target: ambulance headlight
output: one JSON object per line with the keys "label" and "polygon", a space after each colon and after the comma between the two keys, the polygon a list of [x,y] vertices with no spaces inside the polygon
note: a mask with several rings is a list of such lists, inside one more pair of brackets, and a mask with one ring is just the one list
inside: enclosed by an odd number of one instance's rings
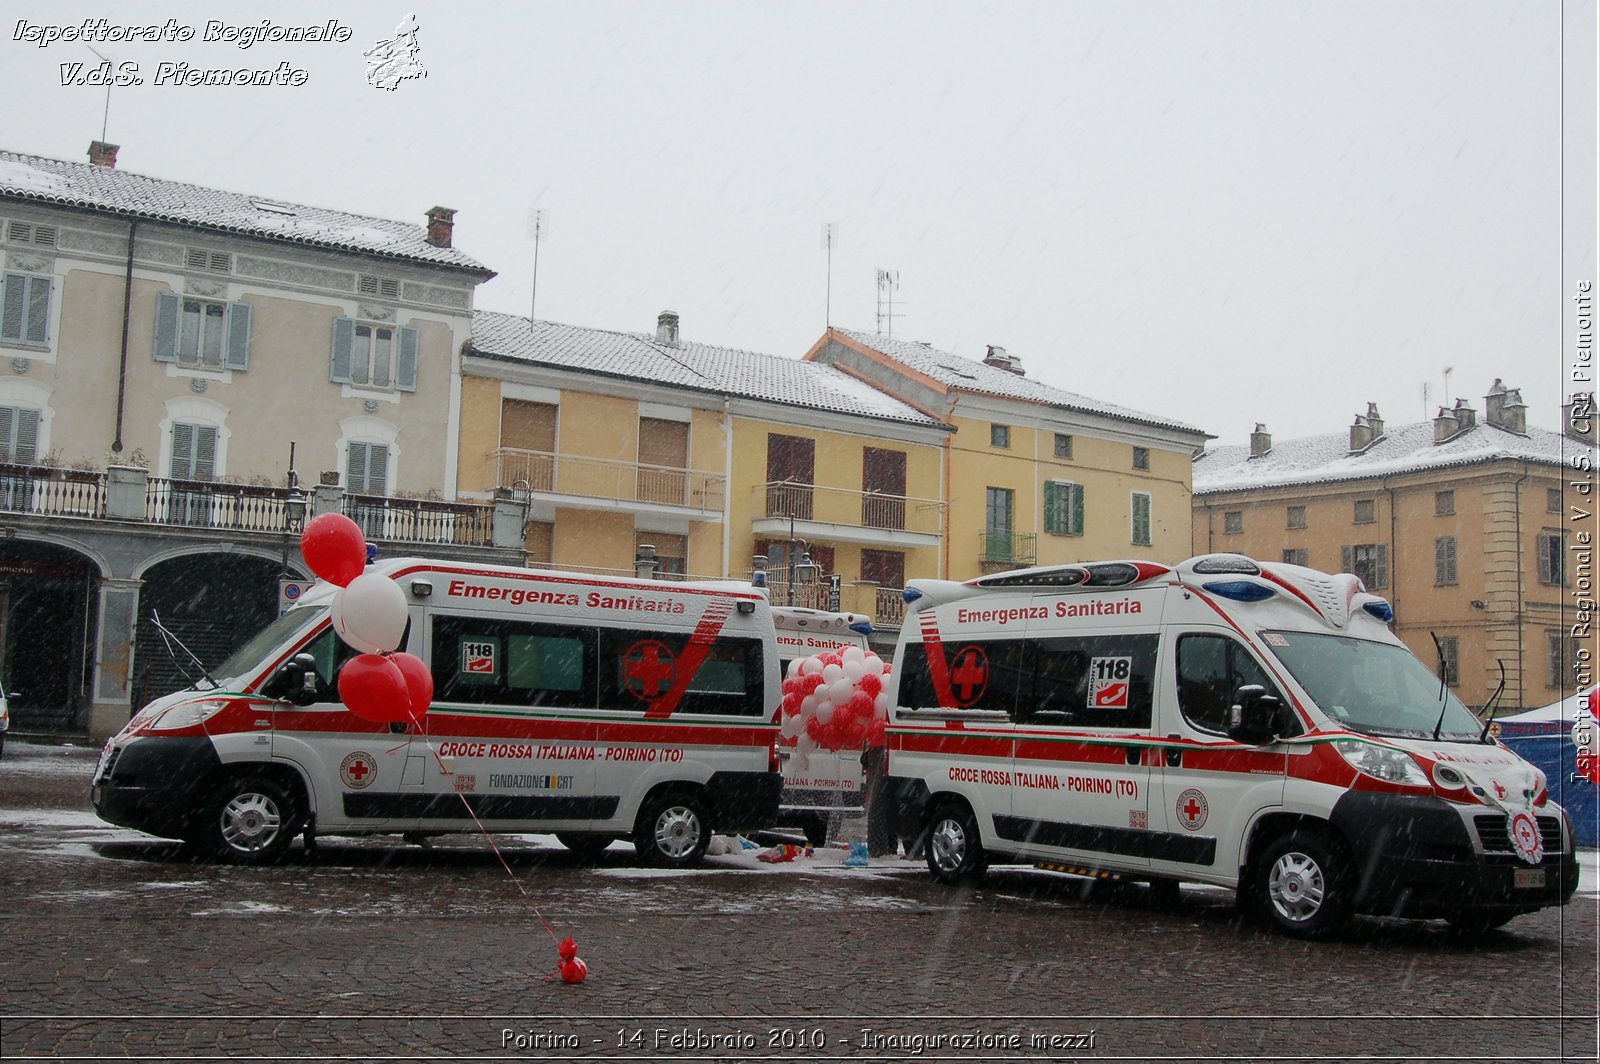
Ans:
{"label": "ambulance headlight", "polygon": [[1358,772],[1389,783],[1409,786],[1430,787],[1428,778],[1414,759],[1404,752],[1357,741],[1341,741],[1332,744],[1337,752]]}
{"label": "ambulance headlight", "polygon": [[156,731],[185,729],[201,724],[218,713],[228,704],[218,699],[182,703],[169,709],[147,725],[147,730]]}

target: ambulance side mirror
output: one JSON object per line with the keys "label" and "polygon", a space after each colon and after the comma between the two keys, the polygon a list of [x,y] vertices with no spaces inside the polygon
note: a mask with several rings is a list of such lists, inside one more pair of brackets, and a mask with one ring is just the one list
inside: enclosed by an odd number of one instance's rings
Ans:
{"label": "ambulance side mirror", "polygon": [[1264,745],[1275,739],[1281,730],[1282,702],[1277,696],[1268,693],[1261,684],[1247,684],[1238,689],[1229,712],[1227,732],[1230,739],[1249,745]]}
{"label": "ambulance side mirror", "polygon": [[303,653],[296,655],[282,665],[262,687],[262,694],[301,706],[312,705],[318,698],[318,685],[315,660],[310,654]]}

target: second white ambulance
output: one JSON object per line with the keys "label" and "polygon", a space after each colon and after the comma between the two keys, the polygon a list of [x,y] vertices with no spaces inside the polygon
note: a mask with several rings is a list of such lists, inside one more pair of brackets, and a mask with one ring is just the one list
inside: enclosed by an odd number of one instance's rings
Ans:
{"label": "second white ambulance", "polygon": [[981,875],[991,856],[1150,881],[1171,894],[1180,880],[1224,886],[1283,932],[1311,936],[1332,933],[1354,913],[1443,918],[1464,929],[1486,929],[1573,896],[1578,878],[1571,825],[1540,772],[1489,736],[1488,730],[1390,631],[1391,607],[1352,576],[1210,554],[1173,566],[1123,561],[1010,572],[965,582],[913,581],[891,686],[889,779],[917,818],[901,830],[922,832],[932,875],[948,882]]}

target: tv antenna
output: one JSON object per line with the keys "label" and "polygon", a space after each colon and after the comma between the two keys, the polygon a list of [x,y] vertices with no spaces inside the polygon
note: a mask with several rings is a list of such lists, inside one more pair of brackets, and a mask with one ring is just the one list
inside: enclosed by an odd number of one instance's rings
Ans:
{"label": "tv antenna", "polygon": [[822,245],[826,253],[827,266],[826,281],[825,312],[825,327],[831,328],[831,263],[833,249],[838,237],[837,223],[823,223],[822,230]]}
{"label": "tv antenna", "polygon": [[878,292],[877,313],[877,333],[881,336],[892,337],[893,319],[903,315],[895,310],[895,298],[899,285],[899,271],[879,268],[877,272],[877,288]]}
{"label": "tv antenna", "polygon": [[527,220],[527,235],[534,243],[532,291],[530,299],[530,329],[536,314],[537,279],[540,242],[547,233],[549,225],[549,210],[542,208],[529,209]]}
{"label": "tv antenna", "polygon": [[103,143],[107,141],[110,96],[115,79],[110,68],[113,60],[103,55],[91,46],[84,44],[107,68],[106,89],[106,97],[103,115],[102,134],[100,139]]}

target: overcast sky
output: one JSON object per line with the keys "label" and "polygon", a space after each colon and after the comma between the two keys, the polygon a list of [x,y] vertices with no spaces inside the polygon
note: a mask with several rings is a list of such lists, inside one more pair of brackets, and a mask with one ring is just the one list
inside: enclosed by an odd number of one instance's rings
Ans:
{"label": "overcast sky", "polygon": [[[434,204],[457,208],[456,244],[500,273],[478,291],[480,308],[529,313],[534,261],[529,209],[549,211],[538,263],[537,316],[585,326],[649,332],[661,308],[680,312],[685,339],[798,357],[821,335],[829,305],[822,225],[833,222],[832,323],[870,331],[877,327],[877,269],[899,271],[894,335],[974,358],[998,343],[1049,384],[1194,424],[1234,444],[1260,419],[1280,438],[1342,430],[1371,399],[1392,424],[1420,420],[1445,388],[1478,406],[1495,376],[1523,389],[1533,424],[1556,429],[1572,321],[1562,255],[1594,261],[1593,213],[1562,211],[1562,3],[1375,2],[715,3],[170,3],[13,5],[0,46],[0,90],[9,101],[0,148],[80,160],[105,118],[105,89],[61,85],[60,63],[95,61],[85,44],[17,41],[18,24],[175,21],[198,31],[191,43],[95,43],[102,55],[139,64],[145,84],[112,89],[107,132],[128,171],[415,222]],[[415,11],[425,77],[386,91],[368,85],[362,53]],[[347,44],[202,43],[205,22],[318,24],[333,14],[353,32]],[[300,87],[178,87],[153,84],[160,61],[203,67],[297,67],[307,73]],[[1593,3],[1566,3],[1568,24],[1593,20]],[[1592,65],[1593,40],[1581,38],[1575,53]],[[1592,132],[1580,176],[1593,178]]]}

